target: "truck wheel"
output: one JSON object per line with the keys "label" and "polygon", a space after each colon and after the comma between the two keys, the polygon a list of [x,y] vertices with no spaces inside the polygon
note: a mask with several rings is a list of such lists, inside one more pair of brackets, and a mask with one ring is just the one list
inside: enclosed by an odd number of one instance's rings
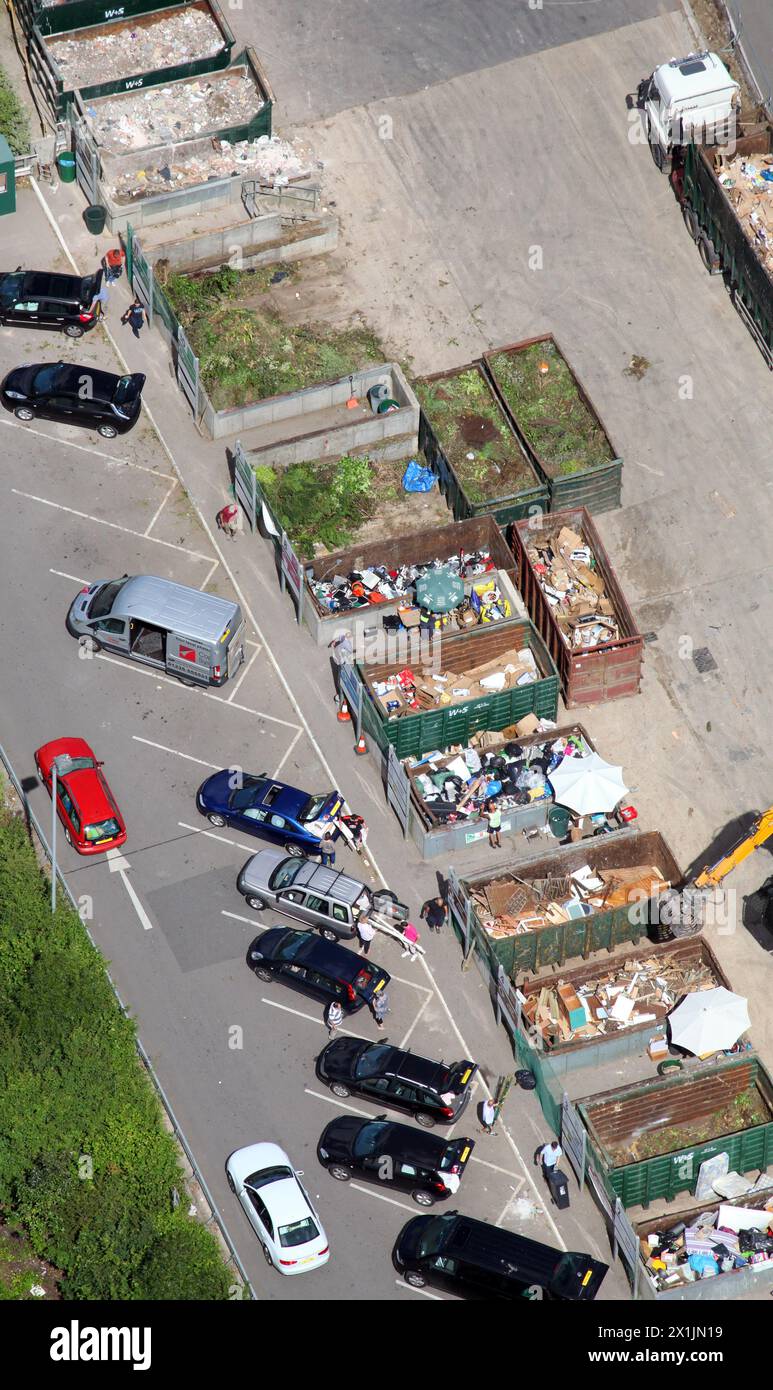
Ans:
{"label": "truck wheel", "polygon": [[719,269],[719,259],[715,250],[713,243],[710,238],[703,233],[698,241],[699,254],[705,267],[710,274],[716,273]]}
{"label": "truck wheel", "polygon": [[682,214],[685,225],[693,241],[697,243],[701,235],[700,225],[696,216],[692,208],[688,205],[684,205],[682,209]]}

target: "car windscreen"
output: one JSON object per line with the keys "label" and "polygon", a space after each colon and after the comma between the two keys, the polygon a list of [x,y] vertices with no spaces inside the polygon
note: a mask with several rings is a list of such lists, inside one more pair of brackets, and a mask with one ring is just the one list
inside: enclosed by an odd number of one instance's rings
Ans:
{"label": "car windscreen", "polygon": [[32,388],[35,395],[47,395],[56,391],[69,375],[69,368],[60,363],[42,365],[33,378]]}
{"label": "car windscreen", "polygon": [[23,279],[23,274],[11,273],[0,278],[0,303],[7,307],[18,300],[22,291]]}
{"label": "car windscreen", "polygon": [[68,773],[84,770],[90,770],[96,768],[96,763],[94,759],[90,757],[77,757],[75,758],[69,757]]}
{"label": "car windscreen", "polygon": [[103,839],[112,838],[120,834],[120,826],[118,822],[115,818],[108,818],[108,819],[86,826],[84,832],[84,837],[87,842],[94,843]]}
{"label": "car windscreen", "polygon": [[290,933],[277,952],[276,958],[285,961],[291,961],[306,947],[310,944],[310,938],[307,933],[298,931]]}
{"label": "car windscreen", "polygon": [[296,1247],[307,1243],[319,1237],[319,1230],[310,1216],[278,1228],[279,1239],[281,1247]]}
{"label": "car windscreen", "polygon": [[321,795],[311,795],[300,812],[299,819],[302,823],[310,822],[318,819],[323,812],[329,812],[332,806],[334,799],[334,794],[327,794]]}
{"label": "car windscreen", "polygon": [[362,1158],[376,1154],[381,1150],[389,1125],[384,1122],[375,1121],[365,1125],[357,1136],[354,1145],[354,1153],[356,1157]]}
{"label": "car windscreen", "polygon": [[271,889],[278,891],[291,885],[295,880],[304,861],[297,857],[289,857],[280,863],[269,878],[269,885]]}
{"label": "car windscreen", "polygon": [[266,784],[265,779],[245,775],[242,780],[242,785],[234,790],[229,799],[229,808],[238,811],[248,809],[261,800],[261,793]]}
{"label": "car windscreen", "polygon": [[383,1044],[377,1044],[368,1048],[357,1061],[355,1068],[355,1076],[359,1079],[380,1075],[388,1066],[394,1050],[391,1046]]}
{"label": "car windscreen", "polygon": [[447,1213],[430,1219],[422,1232],[418,1245],[418,1253],[422,1256],[432,1256],[437,1254],[443,1249],[453,1226],[458,1219],[454,1213]]}
{"label": "car windscreen", "polygon": [[120,377],[114,391],[112,401],[115,406],[120,407],[133,402],[141,392],[137,373]]}
{"label": "car windscreen", "polygon": [[101,586],[92,600],[88,610],[88,618],[93,619],[99,619],[109,615],[113,607],[116,598],[126,582],[125,578],[117,581],[111,581]]}
{"label": "car windscreen", "polygon": [[284,1165],[277,1165],[264,1170],[260,1170],[249,1176],[245,1181],[245,1186],[255,1190],[274,1182],[294,1177],[291,1169]]}

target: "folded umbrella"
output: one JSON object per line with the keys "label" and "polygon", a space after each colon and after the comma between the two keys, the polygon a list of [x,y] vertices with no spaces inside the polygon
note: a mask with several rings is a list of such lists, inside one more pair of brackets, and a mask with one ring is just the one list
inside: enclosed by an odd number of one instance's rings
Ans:
{"label": "folded umbrella", "polygon": [[582,757],[565,757],[561,763],[549,773],[549,781],[554,791],[555,801],[580,815],[586,815],[612,811],[629,790],[623,782],[622,767],[611,765],[594,752]]}
{"label": "folded umbrella", "polygon": [[719,987],[709,990],[697,991],[688,995],[668,1016],[672,1044],[698,1056],[731,1047],[750,1025],[747,1000],[723,987]]}

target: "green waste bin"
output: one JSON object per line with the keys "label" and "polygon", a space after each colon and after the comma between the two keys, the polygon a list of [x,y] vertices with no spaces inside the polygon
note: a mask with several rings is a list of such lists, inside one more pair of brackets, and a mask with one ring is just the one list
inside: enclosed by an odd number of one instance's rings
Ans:
{"label": "green waste bin", "polygon": [[75,157],[72,153],[64,152],[57,156],[56,163],[62,183],[70,183],[75,181],[76,175],[76,162]]}
{"label": "green waste bin", "polygon": [[105,225],[107,213],[106,209],[100,205],[90,205],[85,210],[83,214],[84,219],[87,229],[92,233],[97,235],[103,232]]}
{"label": "green waste bin", "polygon": [[570,811],[563,807],[554,805],[550,810],[548,814],[548,825],[553,835],[559,840],[563,840],[568,833],[572,817]]}

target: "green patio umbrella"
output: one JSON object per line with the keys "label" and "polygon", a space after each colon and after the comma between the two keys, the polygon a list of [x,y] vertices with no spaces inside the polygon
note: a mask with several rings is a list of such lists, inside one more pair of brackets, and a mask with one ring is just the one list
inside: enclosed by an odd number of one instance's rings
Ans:
{"label": "green patio umbrella", "polygon": [[420,607],[433,613],[447,613],[459,606],[464,597],[464,584],[459,576],[449,571],[447,567],[441,567],[427,572],[416,581],[416,600]]}

